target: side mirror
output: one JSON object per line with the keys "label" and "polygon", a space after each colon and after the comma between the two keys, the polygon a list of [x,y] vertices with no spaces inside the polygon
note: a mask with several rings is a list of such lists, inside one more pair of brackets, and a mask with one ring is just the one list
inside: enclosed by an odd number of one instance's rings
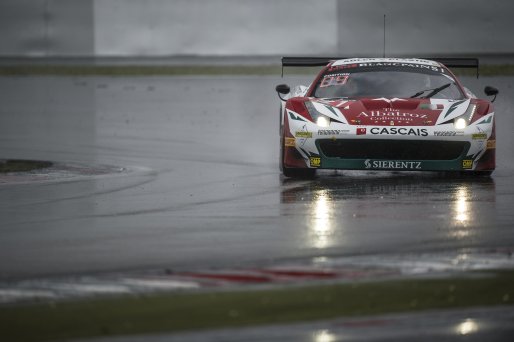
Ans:
{"label": "side mirror", "polygon": [[290,93],[290,87],[286,84],[280,84],[276,86],[275,90],[277,91],[279,98],[283,101],[285,101],[285,99],[280,96],[280,94],[284,94],[285,95]]}
{"label": "side mirror", "polygon": [[484,89],[485,94],[488,96],[494,96],[493,100],[490,102],[494,102],[498,93],[499,93],[498,89],[494,87],[490,86],[486,86]]}
{"label": "side mirror", "polygon": [[286,84],[280,84],[275,87],[276,91],[281,94],[288,94],[290,91],[290,87]]}

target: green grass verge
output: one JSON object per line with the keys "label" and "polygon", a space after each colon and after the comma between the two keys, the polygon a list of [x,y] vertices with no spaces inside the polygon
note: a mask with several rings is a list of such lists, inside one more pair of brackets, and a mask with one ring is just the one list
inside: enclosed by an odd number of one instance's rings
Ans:
{"label": "green grass verge", "polygon": [[45,168],[52,166],[52,162],[42,161],[18,160],[3,160],[5,161],[0,160],[0,173],[17,172],[25,172]]}
{"label": "green grass verge", "polygon": [[[248,66],[241,65],[227,66],[152,66],[130,65],[112,65],[108,66],[90,65],[11,65],[9,66],[0,66],[0,76],[18,76],[41,75],[72,76],[86,76],[90,75],[107,76],[169,76],[192,75],[281,75],[281,66],[252,65]],[[514,75],[514,65],[484,65],[480,67],[480,74],[483,76],[505,76]],[[314,75],[321,69],[319,67],[307,68],[289,67],[284,69],[286,75],[297,74]],[[454,69],[458,75],[476,75],[476,71],[469,69]]]}
{"label": "green grass verge", "polygon": [[435,309],[458,308],[476,306],[489,306],[514,303],[514,271],[499,271],[486,277],[470,274],[457,278],[418,280],[401,280],[365,283],[325,285],[231,292],[164,294],[37,304],[0,307],[0,335],[4,341],[41,341],[114,335],[171,332],[280,323],[286,323],[348,316],[367,315]]}

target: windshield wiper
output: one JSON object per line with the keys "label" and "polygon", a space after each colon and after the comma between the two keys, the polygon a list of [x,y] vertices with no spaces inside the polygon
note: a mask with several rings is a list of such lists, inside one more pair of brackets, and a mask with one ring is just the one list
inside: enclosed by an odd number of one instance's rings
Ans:
{"label": "windshield wiper", "polygon": [[415,98],[423,94],[428,91],[432,91],[427,95],[422,98],[429,98],[433,96],[452,85],[455,82],[450,82],[439,87],[430,89],[426,89],[418,92],[411,96],[410,98]]}

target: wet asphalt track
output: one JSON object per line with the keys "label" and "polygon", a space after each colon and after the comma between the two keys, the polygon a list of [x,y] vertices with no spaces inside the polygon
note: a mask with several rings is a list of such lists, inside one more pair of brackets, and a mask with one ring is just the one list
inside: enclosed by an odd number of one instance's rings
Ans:
{"label": "wet asphalt track", "polygon": [[238,341],[267,342],[292,341],[299,342],[318,342],[379,341],[383,342],[394,341],[408,342],[413,341],[427,342],[440,341],[491,341],[506,342],[511,341],[514,334],[514,328],[511,324],[514,318],[514,310],[510,307],[498,307],[486,309],[482,308],[461,309],[441,311],[432,311],[410,314],[395,314],[357,318],[345,318],[323,321],[295,324],[233,329],[221,329],[216,331],[183,333],[175,334],[158,334],[154,335],[111,337],[88,340],[79,340],[75,342],[178,342],[182,341],[197,342],[215,341],[232,342]]}
{"label": "wet asphalt track", "polygon": [[[65,170],[45,180],[34,173],[21,178],[2,178],[0,185],[0,279],[4,280],[86,273],[163,268],[180,269],[230,267],[245,265],[270,265],[278,261],[325,256],[388,255],[465,251],[469,248],[489,249],[514,247],[514,93],[512,77],[463,79],[479,95],[486,84],[498,87],[501,92],[496,102],[497,122],[497,170],[490,179],[451,179],[437,174],[380,172],[322,172],[314,181],[294,181],[281,179],[278,170],[278,100],[273,90],[280,77],[208,77],[0,77],[0,157],[50,160],[94,167],[112,166],[113,173],[91,171],[79,176]],[[292,85],[306,80],[296,76],[282,80]]]}

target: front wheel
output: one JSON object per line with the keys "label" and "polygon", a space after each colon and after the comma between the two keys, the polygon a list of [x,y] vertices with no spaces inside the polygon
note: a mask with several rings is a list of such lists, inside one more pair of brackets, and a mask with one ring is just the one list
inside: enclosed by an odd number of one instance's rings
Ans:
{"label": "front wheel", "polygon": [[480,177],[490,177],[493,172],[493,171],[488,170],[490,171],[474,171],[473,170],[472,175]]}
{"label": "front wheel", "polygon": [[464,177],[490,177],[493,172],[494,171],[488,170],[486,171],[470,171],[460,172],[460,175]]}
{"label": "front wheel", "polygon": [[307,168],[288,168],[283,166],[282,169],[282,174],[286,177],[292,178],[307,179],[311,179],[315,177],[316,171],[315,169]]}

